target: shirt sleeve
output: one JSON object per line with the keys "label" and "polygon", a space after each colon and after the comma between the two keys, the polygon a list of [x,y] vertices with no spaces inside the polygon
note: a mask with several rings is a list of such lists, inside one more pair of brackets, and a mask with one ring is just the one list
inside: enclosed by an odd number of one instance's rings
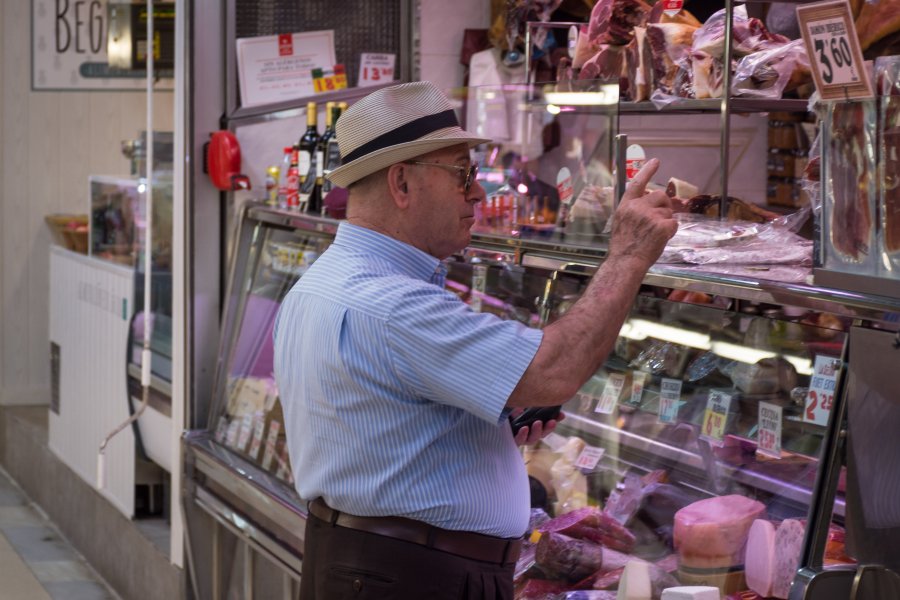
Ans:
{"label": "shirt sleeve", "polygon": [[403,294],[403,298],[391,312],[388,327],[388,345],[397,374],[416,395],[433,401],[458,407],[492,423],[497,423],[503,418],[506,402],[538,350],[542,339],[542,332],[515,321],[507,321],[489,313],[476,313],[455,296],[435,286],[425,284]]}

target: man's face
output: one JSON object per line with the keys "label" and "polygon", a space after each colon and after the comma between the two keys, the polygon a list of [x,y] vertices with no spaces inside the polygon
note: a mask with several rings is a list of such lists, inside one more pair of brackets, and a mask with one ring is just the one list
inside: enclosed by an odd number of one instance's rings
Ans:
{"label": "man's face", "polygon": [[470,230],[474,222],[474,205],[485,198],[485,192],[477,181],[473,181],[467,192],[464,188],[465,170],[472,164],[466,143],[412,159],[409,163],[431,163],[426,165],[410,164],[410,177],[411,191],[415,191],[414,201],[410,205],[411,215],[416,221],[417,246],[433,256],[442,259],[465,248],[471,240]]}

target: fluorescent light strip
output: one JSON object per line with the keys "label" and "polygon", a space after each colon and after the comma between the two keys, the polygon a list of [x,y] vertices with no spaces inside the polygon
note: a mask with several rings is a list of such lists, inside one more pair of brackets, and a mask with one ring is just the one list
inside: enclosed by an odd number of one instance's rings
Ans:
{"label": "fluorescent light strip", "polygon": [[710,350],[710,338],[708,334],[703,334],[640,319],[630,319],[623,327],[621,336],[640,341],[649,337],[703,350]]}

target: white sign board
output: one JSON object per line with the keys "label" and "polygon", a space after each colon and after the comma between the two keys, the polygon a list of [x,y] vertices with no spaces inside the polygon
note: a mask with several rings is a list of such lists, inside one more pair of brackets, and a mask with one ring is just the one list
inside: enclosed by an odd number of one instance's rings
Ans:
{"label": "white sign board", "polygon": [[803,421],[823,426],[827,426],[833,404],[837,378],[840,368],[840,359],[820,355],[815,357],[814,366],[814,371],[806,397]]}
{"label": "white sign board", "polygon": [[[144,90],[146,86],[145,77],[102,77],[108,70],[106,49],[108,28],[107,0],[31,0],[32,18],[31,44],[32,62],[32,90]],[[156,89],[173,89],[173,79],[162,79],[155,84]]]}
{"label": "white sign board", "polygon": [[280,102],[311,96],[315,93],[311,70],[318,68],[331,71],[336,63],[333,30],[319,31],[237,39],[237,58],[242,108]]}
{"label": "white sign board", "polygon": [[873,96],[873,90],[863,60],[858,37],[849,4],[846,0],[838,0],[796,7],[798,20],[811,65],[815,83],[822,100],[840,100],[854,98],[868,98]]}
{"label": "white sign board", "polygon": [[388,53],[362,53],[358,81],[358,87],[366,87],[390,82],[394,80],[396,55]]}

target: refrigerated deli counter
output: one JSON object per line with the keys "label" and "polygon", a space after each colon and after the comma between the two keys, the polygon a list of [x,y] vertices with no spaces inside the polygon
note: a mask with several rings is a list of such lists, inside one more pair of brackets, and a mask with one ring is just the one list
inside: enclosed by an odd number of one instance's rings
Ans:
{"label": "refrigerated deli counter", "polygon": [[[900,366],[900,300],[777,280],[779,273],[760,266],[758,276],[714,274],[674,265],[658,265],[649,272],[607,361],[565,406],[566,420],[539,445],[522,449],[532,486],[532,521],[516,571],[516,598],[616,598],[619,586],[649,581],[652,598],[670,586],[714,586],[727,598],[899,598],[900,590],[900,385],[894,373]],[[209,427],[186,434],[184,501],[194,584],[202,597],[296,597],[302,572],[302,547],[306,508],[293,490],[280,403],[272,372],[272,330],[280,300],[331,242],[339,222],[251,204],[243,212],[230,274]],[[540,328],[560,317],[573,305],[605,253],[602,243],[581,243],[547,237],[532,239],[476,233],[468,250],[448,260],[447,289],[476,309]]]}

